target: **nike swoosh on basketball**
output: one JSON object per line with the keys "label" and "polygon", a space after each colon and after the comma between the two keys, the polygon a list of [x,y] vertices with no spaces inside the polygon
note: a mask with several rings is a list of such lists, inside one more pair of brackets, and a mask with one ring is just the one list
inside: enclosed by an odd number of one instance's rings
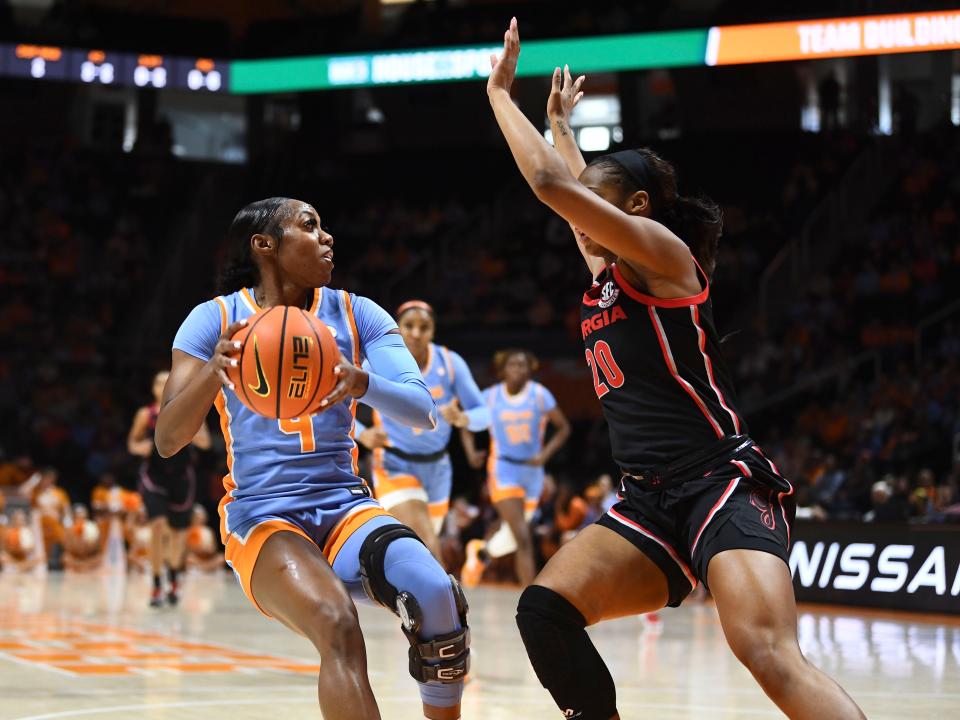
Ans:
{"label": "nike swoosh on basketball", "polygon": [[267,397],[270,393],[270,388],[261,364],[259,352],[257,336],[254,334],[254,349],[255,363],[258,380],[258,387],[248,383],[248,387],[257,395],[263,397]]}

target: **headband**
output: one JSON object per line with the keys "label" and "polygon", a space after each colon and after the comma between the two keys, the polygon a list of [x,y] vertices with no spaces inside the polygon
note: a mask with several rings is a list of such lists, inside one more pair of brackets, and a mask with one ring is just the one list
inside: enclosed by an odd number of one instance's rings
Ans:
{"label": "headband", "polygon": [[642,154],[636,150],[632,149],[626,149],[604,156],[622,167],[627,172],[641,190],[642,189],[649,191],[654,187],[651,176],[650,170],[646,161]]}
{"label": "headband", "polygon": [[431,316],[431,318],[435,317],[435,312],[432,306],[427,302],[420,300],[410,300],[400,305],[396,311],[396,315],[398,319],[408,310],[417,309],[425,311]]}

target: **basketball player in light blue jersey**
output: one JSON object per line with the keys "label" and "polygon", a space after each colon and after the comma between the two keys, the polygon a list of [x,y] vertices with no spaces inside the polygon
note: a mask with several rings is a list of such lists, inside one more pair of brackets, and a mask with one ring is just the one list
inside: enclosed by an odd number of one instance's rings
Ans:
{"label": "basketball player in light blue jersey", "polygon": [[[537,359],[528,350],[510,349],[496,353],[494,361],[501,382],[484,390],[484,397],[490,412],[490,447],[487,462],[488,493],[501,519],[501,526],[487,541],[473,540],[467,544],[467,559],[461,574],[464,585],[473,586],[479,583],[487,559],[515,553],[515,568],[519,580],[525,586],[532,582],[536,573],[532,540],[528,523],[538,503],[544,480],[544,466],[568,439],[570,432],[569,422],[558,406],[551,392],[531,377],[538,367]],[[462,432],[466,454],[474,465],[479,458],[471,433]],[[549,441],[544,445],[547,424],[553,425],[554,431]]]}
{"label": "basketball player in light blue jersey", "polygon": [[[367,676],[364,642],[351,596],[380,603],[400,616],[409,647],[410,671],[419,684],[425,717],[438,720],[459,719],[463,677],[469,666],[469,636],[463,592],[412,531],[384,512],[357,471],[357,449],[352,437],[356,401],[360,399],[394,420],[429,431],[437,425],[436,406],[390,315],[368,299],[328,288],[333,266],[333,237],[321,227],[317,211],[306,203],[285,198],[272,198],[247,205],[234,219],[228,234],[236,256],[221,278],[221,296],[197,306],[184,321],[173,343],[173,362],[156,425],[155,440],[160,455],[170,457],[189,443],[213,404],[217,407],[227,448],[226,494],[220,505],[221,532],[228,560],[253,606],[311,640],[322,657],[318,688],[321,712],[326,719],[381,718]],[[269,419],[253,412],[240,402],[225,372],[240,347],[231,337],[260,309],[280,305],[299,307],[317,315],[333,334],[341,352],[337,384],[314,415],[286,420]]]}
{"label": "basketball player in light blue jersey", "polygon": [[489,424],[489,411],[466,363],[461,356],[445,347],[434,344],[435,318],[433,308],[422,300],[411,300],[399,306],[396,316],[402,338],[416,361],[440,413],[439,425],[433,432],[410,426],[374,410],[372,427],[367,428],[357,423],[358,441],[373,451],[373,469],[376,497],[385,509],[414,530],[439,560],[440,554],[438,534],[448,510],[452,479],[452,468],[447,449],[452,427],[463,428],[475,432],[485,430]]}

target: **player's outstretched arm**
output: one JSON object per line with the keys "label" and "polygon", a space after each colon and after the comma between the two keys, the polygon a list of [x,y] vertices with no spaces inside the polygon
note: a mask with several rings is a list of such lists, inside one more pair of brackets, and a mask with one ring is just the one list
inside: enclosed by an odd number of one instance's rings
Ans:
{"label": "player's outstretched arm", "polygon": [[[584,94],[581,88],[586,78],[582,75],[574,80],[567,65],[562,69],[556,68],[553,75],[551,92],[547,102],[547,115],[550,122],[554,146],[560,154],[572,175],[578,178],[586,167],[586,163],[576,141],[575,135],[570,125],[570,115]],[[607,264],[604,259],[590,255],[586,250],[582,241],[574,226],[570,226],[579,250],[593,278],[597,277]]]}
{"label": "player's outstretched arm", "polygon": [[538,198],[574,226],[617,257],[666,277],[695,277],[689,248],[664,225],[645,217],[625,212],[580,184],[571,174],[558,152],[546,142],[540,133],[514,104],[509,92],[515,76],[520,50],[517,22],[514,18],[504,36],[504,49],[501,58],[491,57],[492,68],[487,85],[488,96],[497,121],[520,171]]}
{"label": "player's outstretched arm", "polygon": [[577,178],[585,168],[586,164],[569,123],[570,114],[584,94],[580,89],[586,77],[582,75],[573,81],[568,65],[564,65],[562,73],[559,67],[554,70],[551,90],[547,103],[547,115],[550,122],[554,146],[560,154],[571,174]]}

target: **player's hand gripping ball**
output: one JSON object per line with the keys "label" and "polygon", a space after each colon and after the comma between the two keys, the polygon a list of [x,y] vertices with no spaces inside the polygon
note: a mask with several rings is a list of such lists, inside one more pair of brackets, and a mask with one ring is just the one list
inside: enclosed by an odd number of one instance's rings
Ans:
{"label": "player's hand gripping ball", "polygon": [[230,338],[231,342],[240,344],[233,357],[238,362],[226,368],[227,375],[238,398],[251,410],[266,417],[285,419],[307,416],[319,410],[321,401],[331,392],[338,380],[334,370],[340,360],[340,351],[329,329],[316,316],[296,307],[276,306],[259,312],[248,319],[247,323]]}

